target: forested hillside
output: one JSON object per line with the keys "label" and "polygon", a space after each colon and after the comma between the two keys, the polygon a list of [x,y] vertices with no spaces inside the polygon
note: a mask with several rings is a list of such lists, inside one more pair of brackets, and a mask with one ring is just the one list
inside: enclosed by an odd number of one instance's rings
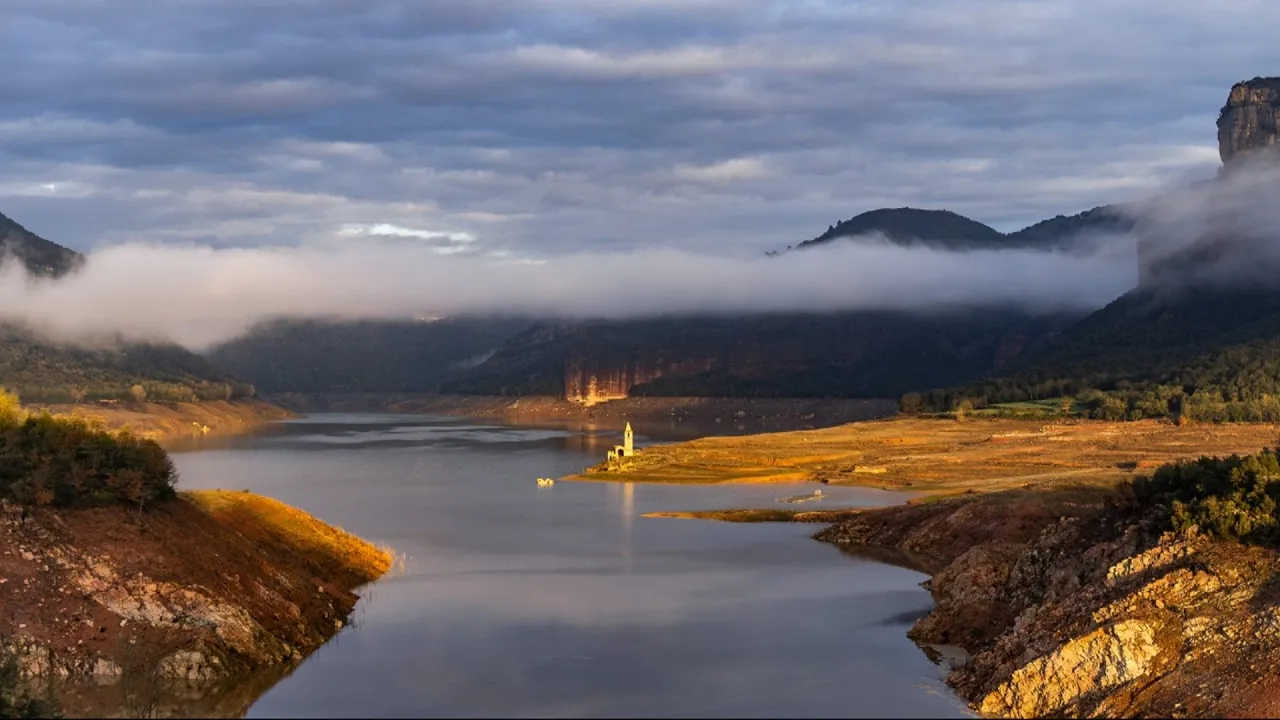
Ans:
{"label": "forested hillside", "polygon": [[432,322],[382,321],[281,320],[264,323],[240,337],[212,349],[208,359],[238,377],[248,380],[263,392],[429,392],[486,359],[502,343],[528,325],[526,320],[478,318],[459,318]]}
{"label": "forested hillside", "polygon": [[[177,345],[121,342],[88,346],[56,341],[16,323],[0,323],[0,386],[16,392],[27,402],[83,402],[108,400],[194,401],[242,397],[254,394],[253,386],[236,380],[206,360]],[[87,261],[84,256],[38,236],[0,214],[0,262],[17,257],[31,274],[59,283]]]}

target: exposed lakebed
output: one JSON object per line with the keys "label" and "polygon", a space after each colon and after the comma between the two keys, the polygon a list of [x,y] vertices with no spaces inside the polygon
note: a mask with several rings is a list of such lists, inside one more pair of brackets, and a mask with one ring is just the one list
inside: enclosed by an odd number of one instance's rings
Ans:
{"label": "exposed lakebed", "polygon": [[[448,418],[381,415],[318,415],[272,425],[254,435],[212,440],[201,450],[174,453],[183,488],[245,488],[283,501],[405,555],[403,565],[364,591],[352,624],[257,700],[248,717],[301,716],[961,716],[968,713],[941,681],[941,672],[904,635],[913,618],[931,606],[918,573],[841,554],[836,548],[809,540],[813,525],[733,524],[641,517],[648,512],[776,506],[777,499],[812,492],[814,485],[689,486],[562,482],[538,488],[535,477],[568,475],[596,462],[617,439],[616,433],[570,428],[522,428]],[[904,496],[860,488],[828,487],[813,508],[901,503]]]}

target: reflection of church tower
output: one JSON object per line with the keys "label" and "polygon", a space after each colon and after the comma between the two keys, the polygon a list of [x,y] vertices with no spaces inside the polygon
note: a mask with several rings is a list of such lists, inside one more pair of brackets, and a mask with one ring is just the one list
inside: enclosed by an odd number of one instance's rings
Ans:
{"label": "reflection of church tower", "polygon": [[633,441],[634,441],[632,428],[629,422],[627,421],[624,432],[624,456],[631,456],[634,452]]}

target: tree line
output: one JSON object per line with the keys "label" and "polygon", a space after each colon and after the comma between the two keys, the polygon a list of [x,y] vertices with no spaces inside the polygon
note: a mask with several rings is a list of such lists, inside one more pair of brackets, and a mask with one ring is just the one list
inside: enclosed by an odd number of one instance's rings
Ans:
{"label": "tree line", "polygon": [[1168,418],[1177,421],[1237,422],[1280,422],[1280,340],[1270,339],[1235,345],[1202,355],[1173,368],[1143,376],[1141,372],[1123,374],[1112,372],[1081,373],[1075,376],[1056,376],[1046,373],[1029,373],[1013,377],[990,379],[961,387],[904,394],[901,402],[904,412],[951,412],[962,406],[978,410],[1004,404],[1063,398],[1074,399],[1074,411],[1085,417],[1106,420],[1137,420],[1147,418]]}

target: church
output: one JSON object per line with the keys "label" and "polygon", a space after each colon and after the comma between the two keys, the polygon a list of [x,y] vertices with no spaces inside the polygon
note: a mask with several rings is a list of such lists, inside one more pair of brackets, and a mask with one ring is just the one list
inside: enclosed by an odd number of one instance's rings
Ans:
{"label": "church", "polygon": [[624,439],[623,444],[616,446],[608,452],[607,460],[609,465],[613,466],[623,458],[632,457],[634,454],[634,439],[632,427],[628,421],[624,430]]}

